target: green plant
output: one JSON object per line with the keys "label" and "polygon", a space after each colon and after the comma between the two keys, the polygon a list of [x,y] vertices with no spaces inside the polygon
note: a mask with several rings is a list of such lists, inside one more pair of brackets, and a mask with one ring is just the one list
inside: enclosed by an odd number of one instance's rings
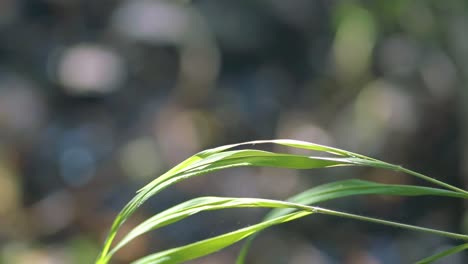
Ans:
{"label": "green plant", "polygon": [[[274,209],[259,223],[221,235],[180,247],[170,249],[147,256],[132,262],[136,264],[151,263],[179,263],[210,254],[246,238],[247,242],[242,249],[236,264],[242,264],[254,237],[261,231],[271,226],[283,223],[313,214],[322,214],[365,221],[443,236],[463,241],[460,245],[422,260],[417,263],[427,263],[468,248],[468,235],[454,233],[399,223],[326,209],[310,205],[325,201],[350,196],[376,194],[384,195],[413,196],[432,195],[468,199],[468,192],[464,190],[402,167],[343,150],[307,142],[292,140],[263,140],[223,146],[203,151],[189,158],[154,180],[138,191],[136,195],[122,210],[115,219],[96,263],[104,264],[109,262],[113,254],[133,239],[145,233],[176,222],[202,211],[249,207],[265,207]],[[366,166],[403,172],[443,188],[444,189],[409,185],[391,185],[353,179],[334,182],[316,187],[297,195],[286,201],[255,198],[201,197],[184,202],[159,213],[153,216],[134,228],[122,239],[112,247],[114,239],[121,225],[147,200],[166,188],[180,181],[212,172],[241,166],[261,166],[296,169],[304,169],[325,168],[339,166]],[[328,153],[328,157],[285,154],[251,149],[235,150],[230,149],[245,145],[263,144],[270,143],[296,148]]]}

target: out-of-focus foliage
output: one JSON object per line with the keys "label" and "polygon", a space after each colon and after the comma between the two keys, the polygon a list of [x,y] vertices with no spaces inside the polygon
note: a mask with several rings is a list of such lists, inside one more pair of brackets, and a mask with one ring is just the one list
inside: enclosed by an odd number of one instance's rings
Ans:
{"label": "out-of-focus foliage", "polygon": [[[144,0],[33,0],[2,0],[0,4],[0,263],[85,263],[93,260],[112,220],[120,209],[139,187],[190,155],[206,147],[259,138],[295,138],[349,149],[421,171],[458,186],[466,186],[468,143],[468,92],[466,88],[468,75],[468,7],[466,1],[416,1],[203,0],[181,1]],[[265,233],[252,263],[374,263],[400,263],[450,246],[446,240],[327,219],[300,220]],[[184,182],[138,211],[129,228],[152,213],[198,194],[284,198],[304,188],[349,175],[391,183],[410,183],[414,180],[398,174],[382,178],[384,172],[366,169],[308,172],[316,177],[288,170],[254,169],[242,168]],[[444,200],[397,198],[393,197],[331,203],[332,207],[367,215],[465,233],[468,229],[463,204]],[[124,263],[158,249],[179,245],[206,237],[207,228],[215,234],[258,221],[261,214],[257,210],[249,214],[226,213],[210,215],[213,222],[201,216],[174,229],[165,229],[136,241],[115,256],[117,263]],[[227,250],[205,259],[201,263],[227,263],[235,261],[235,252]],[[464,263],[463,255],[457,255],[448,263]],[[352,245],[342,241],[341,236],[354,236]],[[272,248],[286,259],[269,256]]]}

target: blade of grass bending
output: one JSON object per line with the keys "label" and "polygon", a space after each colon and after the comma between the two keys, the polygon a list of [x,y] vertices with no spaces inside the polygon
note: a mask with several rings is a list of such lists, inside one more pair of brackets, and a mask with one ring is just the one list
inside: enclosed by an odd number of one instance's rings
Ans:
{"label": "blade of grass bending", "polygon": [[[448,189],[458,192],[463,193],[468,198],[468,191],[461,189],[441,181],[435,179],[426,175],[407,169],[401,166],[395,165],[388,163],[369,157],[363,155],[340,149],[316,144],[308,142],[295,140],[285,139],[279,139],[277,140],[268,140],[248,142],[246,144],[272,143],[292,147],[325,152],[336,155],[346,156],[351,158],[354,157],[358,158],[362,160],[368,160],[361,165],[384,168],[393,170],[409,174],[424,180]],[[370,163],[374,163],[373,165]]]}
{"label": "blade of grass bending", "polygon": [[[185,169],[190,165],[198,161],[206,158],[210,156],[236,147],[248,145],[263,144],[277,144],[296,148],[300,148],[320,152],[324,152],[329,153],[334,155],[352,157],[358,157],[366,159],[375,160],[371,158],[355,153],[335,148],[317,144],[308,142],[295,140],[285,139],[278,139],[274,140],[260,140],[226,145],[205,150],[198,153],[187,159],[176,166],[170,170],[166,173],[160,176],[159,178],[163,178]],[[150,182],[147,186],[152,184]]]}
{"label": "blade of grass bending", "polygon": [[108,256],[109,258],[116,252],[132,240],[141,235],[148,232],[165,226],[181,220],[195,214],[206,211],[218,210],[232,208],[260,207],[269,208],[294,208],[300,210],[305,210],[310,211],[314,208],[282,201],[256,198],[242,198],[220,197],[200,197],[182,203],[172,207],[157,214],[148,219],[134,228],[109,252]]}
{"label": "blade of grass bending", "polygon": [[[192,165],[213,155],[234,147],[238,146],[240,144],[231,144],[202,151],[194,155],[180,163],[145,186],[138,191],[136,196],[125,206],[117,216],[112,225],[103,247],[96,263],[108,263],[103,260],[110,249],[110,247],[120,227],[133,212],[150,197],[156,194],[158,190],[154,190],[158,185],[194,167]],[[220,159],[227,157],[233,153],[223,154],[222,152]],[[193,175],[202,174],[203,172],[201,171],[197,173],[192,173]]]}
{"label": "blade of grass bending", "polygon": [[241,143],[229,145],[210,150],[205,153],[213,153],[217,151],[221,151],[240,146],[247,145],[264,144],[269,143],[310,150],[321,152],[325,152],[330,154],[352,158],[357,158],[355,161],[361,165],[366,166],[384,168],[406,173],[440,186],[454,191],[462,193],[468,198],[468,191],[456,187],[423,174],[415,172],[397,165],[388,163],[369,157],[363,155],[340,149],[317,144],[303,141],[287,139],[277,139],[275,140],[260,140]]}
{"label": "blade of grass bending", "polygon": [[109,262],[105,260],[107,254],[116,235],[118,230],[127,219],[144,201],[142,198],[144,195],[139,194],[154,185],[154,181],[169,178],[174,175],[181,171],[186,167],[193,163],[197,162],[203,158],[203,151],[188,158],[172,168],[160,176],[155,180],[146,185],[141,189],[137,192],[136,196],[131,199],[124,207],[116,217],[112,224],[108,234],[104,242],[104,245],[96,261],[96,264],[103,264]]}
{"label": "blade of grass bending", "polygon": [[468,197],[468,191],[456,187],[437,180],[420,173],[418,173],[400,166],[388,163],[366,156],[356,153],[340,149],[303,141],[287,139],[278,139],[274,140],[260,140],[234,144],[219,147],[203,151],[193,156],[194,157],[204,158],[216,153],[218,153],[233,148],[246,145],[267,144],[275,144],[304,149],[321,152],[325,152],[330,154],[352,158],[358,158],[354,160],[358,164],[365,166],[385,168],[406,173],[425,180],[432,183],[451,190],[463,193]]}
{"label": "blade of grass bending", "polygon": [[409,196],[424,195],[434,195],[460,197],[461,195],[457,193],[445,190],[417,186],[393,185],[380,184],[358,180],[348,180],[324,185],[320,186],[296,196],[290,200],[294,203],[266,199],[236,198],[203,197],[187,201],[166,210],[148,219],[130,231],[108,254],[109,258],[117,251],[138,236],[150,231],[172,223],[202,211],[211,210],[217,210],[230,208],[251,207],[289,208],[278,211],[279,210],[273,210],[276,214],[270,216],[267,220],[284,215],[298,209],[307,210],[311,207],[299,206],[298,203],[303,205],[352,195],[373,194],[405,195]]}
{"label": "blade of grass bending", "polygon": [[[350,180],[343,180],[325,184],[315,187],[293,196],[286,201],[307,205],[313,205],[325,201],[349,196],[377,194],[381,195],[404,196],[421,196],[426,195],[441,196],[459,198],[466,198],[463,194],[448,190],[435,188],[409,185],[384,184],[363,180],[352,179]],[[270,219],[283,214],[288,213],[295,209],[274,209],[267,215],[265,219]]]}
{"label": "blade of grass bending", "polygon": [[[442,196],[458,198],[465,198],[464,194],[443,189],[406,185],[396,185],[382,184],[368,181],[352,179],[353,180],[345,180],[321,185],[310,189],[296,195],[288,199],[287,202],[297,203],[305,205],[311,205],[330,200],[350,196],[376,194],[385,195],[410,196],[418,196],[427,195]],[[241,250],[237,259],[236,263],[241,264],[245,263],[245,259],[251,244],[256,235],[255,235],[248,238]],[[273,209],[264,219],[267,220],[287,214],[292,212],[297,209],[291,208],[281,208],[277,209]]]}
{"label": "blade of grass bending", "polygon": [[[110,248],[119,228],[134,211],[149,198],[171,185],[179,181],[192,177],[228,168],[244,166],[263,166],[278,167],[296,169],[302,169],[323,168],[342,165],[354,165],[355,161],[349,161],[343,158],[306,157],[308,156],[280,154],[255,150],[241,150],[235,151],[216,153],[207,156],[203,153],[199,155],[202,159],[192,157],[182,163],[185,167],[178,165],[173,169],[159,177],[140,190],[136,195],[122,210],[115,219],[101,252],[96,263],[101,264],[108,263],[105,260]],[[204,160],[210,158],[210,163]],[[193,165],[198,164],[198,167]]]}
{"label": "blade of grass bending", "polygon": [[[118,215],[113,223],[97,261],[99,264],[107,263],[102,260],[108,252],[115,236],[120,227],[137,208],[149,198],[171,184],[162,184],[167,182],[172,184],[184,179],[226,168],[245,166],[267,166],[302,169],[309,168],[318,168],[320,167],[309,166],[295,167],[290,164],[277,165],[282,160],[287,159],[291,162],[296,160],[291,155],[287,157],[283,154],[257,151],[260,157],[256,157],[256,161],[253,160],[255,155],[251,153],[239,151],[233,151],[229,152],[225,150],[244,145],[271,143],[328,153],[346,158],[324,158],[300,156],[295,156],[301,159],[308,158],[312,160],[320,160],[325,163],[328,159],[329,164],[320,168],[342,165],[356,165],[378,167],[406,172],[444,187],[450,189],[463,193],[468,196],[468,192],[438,181],[421,174],[416,173],[409,170],[404,171],[401,167],[386,163],[358,154],[338,149],[307,142],[292,140],[261,140],[223,146],[203,151],[189,158],[154,180],[141,189],[137,194],[122,210]],[[270,157],[269,161],[265,161],[265,153],[269,153],[284,156],[280,159],[275,159]],[[335,165],[331,165],[334,161]]]}
{"label": "blade of grass bending", "polygon": [[311,214],[311,212],[299,211],[280,217],[253,225],[231,232],[218,236],[197,242],[184,246],[167,250],[144,257],[132,263],[133,264],[175,264],[201,257],[213,253],[233,244],[261,230],[271,226],[283,223]]}
{"label": "blade of grass bending", "polygon": [[423,259],[415,263],[418,264],[426,264],[431,263],[442,258],[468,249],[468,242],[467,244],[463,244],[458,246],[452,247],[448,249],[441,252],[439,252],[429,257]]}
{"label": "blade of grass bending", "polygon": [[[370,222],[398,227],[415,231],[420,231],[444,236],[452,238],[468,240],[468,236],[464,235],[415,226],[357,215],[322,208],[300,205],[302,204],[290,204],[280,201],[251,198],[233,198],[211,197],[200,198],[199,207],[194,212],[205,210],[252,206],[281,206],[290,206],[300,208],[301,211],[291,213],[268,220],[265,220],[255,225],[243,228],[221,235],[193,243],[180,247],[174,248],[150,255],[133,262],[133,264],[166,263],[175,264],[201,257],[216,252],[241,240],[271,226],[283,223],[303,217],[312,213],[318,213]],[[149,223],[143,229],[150,230],[153,223]],[[188,205],[190,207],[198,203],[193,201]],[[206,203],[211,205],[207,207],[201,206]],[[224,205],[217,204],[228,202]],[[191,213],[185,213],[187,217]],[[231,203],[231,207],[227,205]],[[169,216],[174,212],[170,212]]]}
{"label": "blade of grass bending", "polygon": [[350,159],[350,162],[354,161],[356,165],[367,166],[371,167],[387,169],[405,173],[424,180],[431,183],[453,191],[461,193],[468,199],[468,191],[462,189],[451,185],[433,178],[423,174],[405,168],[401,166],[392,164],[377,160],[369,160],[358,158],[356,159]]}

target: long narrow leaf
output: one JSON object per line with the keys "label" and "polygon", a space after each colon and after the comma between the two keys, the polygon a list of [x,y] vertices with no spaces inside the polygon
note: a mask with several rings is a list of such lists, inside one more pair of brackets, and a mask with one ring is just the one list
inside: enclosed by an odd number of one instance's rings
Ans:
{"label": "long narrow leaf", "polygon": [[[365,195],[373,194],[399,196],[428,196],[428,195],[460,198],[464,198],[464,195],[453,191],[435,188],[409,185],[384,184],[361,180],[352,179],[350,180],[338,181],[318,186],[302,192],[288,199],[287,201],[307,205],[312,205],[321,202],[348,196]],[[289,213],[292,209],[273,209],[266,217],[266,219],[270,219],[280,215]]]}
{"label": "long narrow leaf", "polygon": [[141,235],[148,232],[165,226],[181,220],[195,214],[206,211],[218,210],[232,208],[240,208],[253,207],[257,208],[261,207],[266,208],[293,208],[301,210],[312,210],[312,208],[282,201],[256,198],[241,198],[219,197],[200,197],[184,202],[159,213],[148,219],[134,228],[109,252],[108,257],[112,256],[117,251],[132,240]]}
{"label": "long narrow leaf", "polygon": [[[406,185],[398,185],[382,184],[368,181],[352,179],[350,180],[339,181],[318,186],[305,191],[294,196],[286,201],[306,205],[311,205],[330,200],[350,196],[376,194],[385,195],[408,196],[419,196],[428,195],[464,198],[465,196],[457,192],[435,188]],[[292,212],[297,209],[291,208],[277,208],[279,209],[274,209],[263,219],[267,220],[282,216]],[[245,263],[245,259],[252,241],[257,236],[251,236],[246,242],[240,252],[236,263],[241,264]]]}
{"label": "long narrow leaf", "polygon": [[271,226],[283,223],[311,214],[311,212],[299,211],[267,221],[266,221],[231,232],[184,246],[171,249],[150,255],[133,262],[133,264],[176,264],[204,256],[220,250],[237,242],[261,230]]}
{"label": "long narrow leaf", "polygon": [[431,263],[442,258],[468,249],[468,242],[467,244],[463,244],[458,246],[452,247],[448,249],[441,252],[439,252],[429,257],[423,259],[417,262],[416,264],[426,264]]}
{"label": "long narrow leaf", "polygon": [[[323,168],[342,165],[355,165],[356,161],[350,161],[344,158],[307,157],[308,156],[280,154],[255,150],[239,150],[212,154],[208,156],[204,153],[201,155],[192,157],[183,162],[185,167],[178,166],[174,169],[162,175],[140,190],[136,195],[122,210],[118,215],[112,226],[102,251],[97,261],[98,264],[107,263],[105,260],[111,245],[120,227],[133,213],[140,206],[148,199],[169,186],[179,181],[192,177],[228,168],[247,166],[262,166],[279,167],[295,169],[302,169]],[[210,162],[205,162],[207,158]]]}
{"label": "long narrow leaf", "polygon": [[[260,231],[271,226],[287,222],[314,213],[318,213],[360,220],[413,230],[427,232],[431,233],[459,239],[468,240],[468,236],[442,231],[377,219],[321,208],[288,203],[281,201],[251,198],[233,198],[211,197],[203,197],[175,206],[176,210],[169,209],[170,212],[159,215],[136,228],[136,233],[141,233],[154,228],[162,226],[174,220],[179,220],[201,211],[241,207],[294,207],[301,210],[277,217],[273,219],[263,221],[257,224],[221,235],[187,245],[180,247],[174,248],[150,255],[134,262],[134,264],[141,264],[168,263],[175,264],[204,256],[220,250]],[[179,215],[176,211],[180,211]]]}
{"label": "long narrow leaf", "polygon": [[[227,168],[246,166],[264,166],[297,169],[303,169],[322,168],[347,165],[351,166],[355,165],[389,169],[404,172],[463,194],[468,198],[468,192],[418,173],[390,164],[358,154],[338,149],[307,142],[282,139],[284,140],[265,140],[242,143],[223,146],[203,151],[189,158],[154,180],[141,189],[136,195],[122,210],[117,216],[113,223],[97,262],[101,264],[107,263],[106,256],[109,252],[113,241],[119,229],[122,225],[133,213],[137,209],[148,199],[169,186],[182,180]],[[336,156],[330,158],[282,154],[255,150],[240,150],[234,151],[228,150],[233,148],[245,145],[259,144],[272,143],[297,148],[329,153]]]}
{"label": "long narrow leaf", "polygon": [[[266,220],[284,215],[298,209],[305,209],[291,203],[264,199],[236,198],[202,197],[188,201],[173,207],[153,216],[130,231],[109,254],[109,257],[122,247],[135,238],[147,232],[164,226],[180,220],[196,213],[207,210],[215,210],[239,207],[259,207],[282,208],[284,209],[274,210]],[[357,180],[345,180],[319,186],[298,195],[290,199],[290,202],[302,204],[314,204],[322,201],[354,195],[371,194],[381,194],[410,196],[427,195],[436,195],[443,196],[460,197],[461,195],[455,192],[445,190],[415,186],[378,184],[372,182]]]}

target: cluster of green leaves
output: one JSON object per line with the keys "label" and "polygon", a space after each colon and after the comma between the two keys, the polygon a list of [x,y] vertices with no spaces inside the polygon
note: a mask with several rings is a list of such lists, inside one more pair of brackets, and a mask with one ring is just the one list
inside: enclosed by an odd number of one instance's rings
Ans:
{"label": "cluster of green leaves", "polygon": [[[350,196],[378,194],[383,195],[412,196],[432,195],[468,199],[468,192],[464,190],[402,167],[343,150],[307,142],[292,140],[263,140],[223,146],[203,151],[189,158],[154,180],[138,191],[134,198],[123,208],[114,221],[100,254],[95,264],[107,264],[116,252],[137,237],[151,231],[171,224],[203,211],[251,207],[273,208],[271,212],[259,223],[201,241],[151,254],[133,262],[135,264],[160,263],[179,263],[204,256],[220,250],[243,239],[248,238],[238,257],[237,264],[243,264],[253,239],[259,232],[271,226],[280,224],[313,214],[324,214],[393,226],[410,230],[430,233],[463,241],[460,245],[422,260],[418,263],[429,263],[445,256],[459,252],[468,248],[468,235],[454,233],[399,223],[311,206],[324,201]],[[365,166],[404,172],[443,188],[433,188],[409,185],[391,185],[353,179],[333,182],[312,188],[285,201],[255,198],[211,197],[200,197],[182,203],[156,214],[134,228],[118,242],[113,243],[116,235],[123,223],[147,200],[155,196],[164,189],[183,180],[224,169],[244,166],[259,166],[296,169],[310,169],[340,166]],[[252,145],[268,143],[327,153],[328,157],[285,154],[251,149],[231,150],[242,145]]]}

